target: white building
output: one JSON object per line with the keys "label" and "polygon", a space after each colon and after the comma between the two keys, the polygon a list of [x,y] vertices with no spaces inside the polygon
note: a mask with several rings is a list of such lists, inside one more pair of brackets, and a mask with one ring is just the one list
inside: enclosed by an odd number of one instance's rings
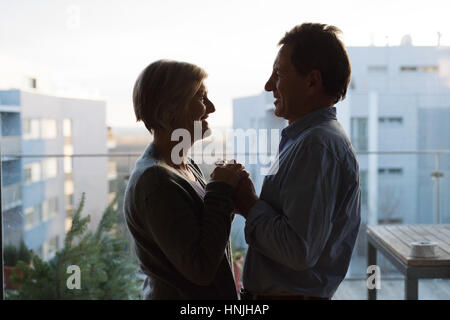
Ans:
{"label": "white building", "polygon": [[[430,174],[435,170],[435,154],[362,154],[367,151],[371,152],[443,150],[450,150],[450,131],[448,125],[450,118],[450,48],[436,47],[412,47],[409,37],[405,37],[401,46],[391,47],[349,47],[348,51],[352,67],[352,82],[347,99],[337,105],[339,119],[346,128],[359,155],[360,168],[366,196],[364,202],[369,223],[386,222],[421,223],[430,223],[437,222],[437,212],[435,184]],[[440,158],[440,169],[445,173],[441,181],[439,212],[441,222],[450,222],[450,201],[444,195],[449,193],[450,155],[442,154]]]}
{"label": "white building", "polygon": [[38,88],[39,78],[28,78],[28,89],[16,89],[0,90],[0,137],[2,161],[2,199],[3,237],[6,243],[17,243],[22,237],[28,247],[38,253],[45,259],[52,257],[56,250],[62,247],[66,232],[71,225],[73,211],[80,201],[83,192],[87,195],[82,215],[91,214],[90,228],[94,229],[108,203],[108,158],[104,156],[77,156],[107,154],[106,106],[104,100],[80,99],[43,94]]}

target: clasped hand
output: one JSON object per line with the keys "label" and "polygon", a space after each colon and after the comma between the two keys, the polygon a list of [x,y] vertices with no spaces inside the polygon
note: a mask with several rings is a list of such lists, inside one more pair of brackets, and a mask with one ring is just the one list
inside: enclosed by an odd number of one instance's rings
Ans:
{"label": "clasped hand", "polygon": [[233,199],[235,203],[235,213],[241,214],[245,219],[250,209],[258,199],[254,187],[253,183],[249,177],[249,173],[245,169],[243,165],[233,160],[231,162],[223,165],[217,166],[211,174],[211,181],[222,181],[230,185],[234,188],[234,194]]}

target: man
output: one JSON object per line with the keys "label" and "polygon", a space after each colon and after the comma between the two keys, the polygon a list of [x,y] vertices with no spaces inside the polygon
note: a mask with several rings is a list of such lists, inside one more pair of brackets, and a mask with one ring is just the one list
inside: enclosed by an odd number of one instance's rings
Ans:
{"label": "man", "polygon": [[275,60],[272,73],[264,88],[274,94],[275,115],[288,120],[289,125],[283,129],[279,149],[279,167],[276,174],[266,176],[258,199],[250,180],[242,182],[236,195],[238,212],[246,218],[245,237],[249,246],[244,266],[242,299],[330,299],[345,276],[349,265],[360,224],[360,190],[359,167],[351,143],[336,118],[336,109],[332,106],[345,97],[351,71],[348,57],[343,44],[337,37],[340,30],[332,26],[308,23],[295,27],[280,40],[281,47]]}

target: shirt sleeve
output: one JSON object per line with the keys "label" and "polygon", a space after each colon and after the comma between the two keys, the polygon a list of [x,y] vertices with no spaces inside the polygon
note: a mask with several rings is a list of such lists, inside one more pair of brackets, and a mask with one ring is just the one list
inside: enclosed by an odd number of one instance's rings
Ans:
{"label": "shirt sleeve", "polygon": [[159,176],[156,190],[146,190],[144,213],[145,229],[151,233],[155,241],[166,257],[185,278],[198,285],[209,285],[213,280],[224,255],[230,232],[231,224],[231,215],[234,205],[232,198],[233,188],[223,182],[212,182],[207,185],[204,200],[203,210],[197,210],[192,198],[184,188],[172,180]]}
{"label": "shirt sleeve", "polygon": [[276,212],[266,201],[258,200],[248,214],[245,229],[246,242],[265,256],[295,270],[305,270],[315,265],[324,249],[332,229],[332,217],[335,209],[340,177],[340,168],[339,161],[324,146],[311,144],[298,149],[293,158],[294,160],[280,185],[280,197],[282,204],[282,212]]}

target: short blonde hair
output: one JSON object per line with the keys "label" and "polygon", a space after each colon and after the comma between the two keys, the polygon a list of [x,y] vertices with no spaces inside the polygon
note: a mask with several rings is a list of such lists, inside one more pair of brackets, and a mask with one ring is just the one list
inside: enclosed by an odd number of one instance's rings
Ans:
{"label": "short blonde hair", "polygon": [[143,121],[147,129],[152,133],[156,130],[163,130],[168,131],[172,130],[172,122],[175,118],[178,112],[182,112],[200,87],[207,74],[203,69],[191,63],[168,60],[158,60],[147,66],[139,75],[135,83],[133,91],[133,102],[135,115],[137,121]]}

